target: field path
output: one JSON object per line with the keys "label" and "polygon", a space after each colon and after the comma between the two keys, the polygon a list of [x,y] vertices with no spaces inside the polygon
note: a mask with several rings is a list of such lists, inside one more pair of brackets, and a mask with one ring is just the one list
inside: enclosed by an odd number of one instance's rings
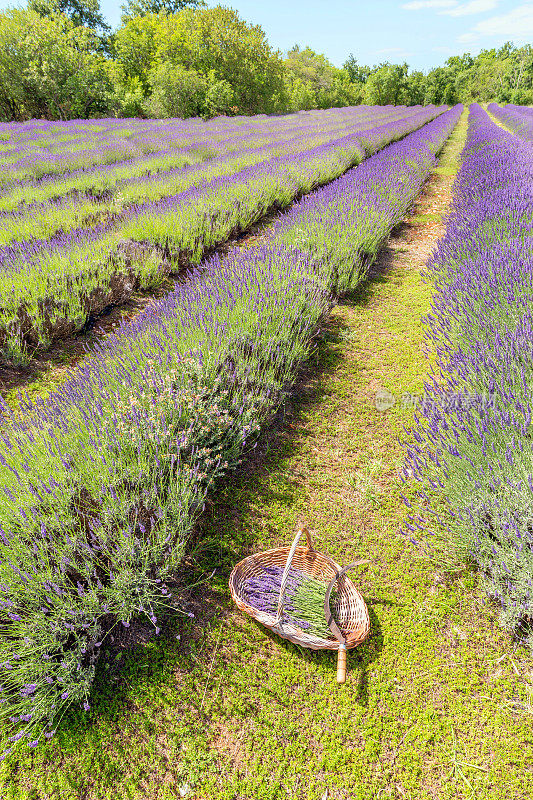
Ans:
{"label": "field path", "polygon": [[[92,711],[83,721],[73,712],[51,744],[22,758],[17,773],[8,776],[2,800],[104,800],[121,797],[148,800],[188,797],[192,800],[325,800],[375,800],[385,798],[420,800],[525,800],[533,795],[533,686],[529,660],[497,626],[494,610],[485,602],[472,574],[448,576],[420,558],[399,532],[406,511],[400,495],[414,490],[401,484],[402,449],[396,440],[413,415],[413,396],[420,396],[426,370],[421,319],[428,307],[431,288],[420,280],[420,271],[443,231],[442,215],[449,206],[451,187],[465,133],[465,114],[407,222],[394,231],[361,291],[335,308],[291,400],[236,477],[218,490],[206,510],[197,543],[188,560],[188,583],[217,568],[209,583],[184,594],[197,611],[195,622],[170,621],[164,636],[110,664],[101,664]],[[250,552],[289,542],[300,518],[316,531],[316,543],[343,564],[364,556],[372,561],[352,575],[367,599],[373,628],[368,642],[348,655],[348,683],[339,689],[335,682],[335,657],[301,650],[271,635],[233,609],[226,586],[231,565]],[[376,408],[376,392],[388,389],[395,403],[386,411]]]}

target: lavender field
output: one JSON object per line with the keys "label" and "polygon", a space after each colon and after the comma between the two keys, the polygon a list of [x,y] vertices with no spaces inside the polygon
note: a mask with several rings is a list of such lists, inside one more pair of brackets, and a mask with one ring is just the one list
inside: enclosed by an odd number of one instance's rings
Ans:
{"label": "lavender field", "polygon": [[206,251],[252,225],[271,209],[281,209],[297,196],[333,179],[377,150],[424,124],[441,112],[443,108],[399,107],[372,108],[360,107],[261,119],[229,118],[224,121],[134,121],[100,120],[93,122],[2,124],[0,212],[0,268],[4,277],[0,285],[0,363],[23,363],[31,352],[49,345],[55,339],[83,328],[88,318],[114,303],[124,302],[134,290],[157,286],[165,277],[197,263]]}
{"label": "lavender field", "polygon": [[[115,120],[9,123],[0,126],[0,369],[22,367],[65,335],[79,334],[106,309],[125,303],[135,292],[155,290],[170,276],[174,283],[93,347],[49,396],[21,399],[16,411],[0,396],[0,708],[2,761],[52,738],[69,707],[89,710],[99,658],[113,638],[141,619],[157,635],[166,616],[191,614],[173,589],[190,537],[215,487],[224,484],[283,404],[334,305],[359,290],[391,231],[407,217],[429,176],[436,171],[438,155],[467,110],[459,106],[341,108],[270,117],[171,120]],[[525,631],[533,618],[530,438],[533,411],[530,398],[532,169],[530,108],[490,105],[489,113],[474,103],[445,233],[425,271],[434,296],[426,324],[428,348],[435,356],[432,376],[406,445],[405,479],[418,478],[424,515],[412,515],[407,525],[412,544],[446,558],[475,564],[508,629]],[[269,216],[259,240],[243,248],[231,242]]]}
{"label": "lavender field", "polygon": [[[11,727],[10,740],[34,745],[50,734],[62,708],[76,701],[86,704],[101,646],[116,625],[127,626],[136,615],[145,615],[155,630],[171,596],[165,583],[180,562],[188,536],[212,482],[236,466],[242,453],[281,400],[335,296],[356,288],[388,232],[403,216],[435,162],[435,155],[456,123],[462,109],[386,107],[333,110],[264,120],[234,119],[216,122],[38,123],[4,127],[4,153],[2,282],[3,360],[29,359],[32,349],[83,325],[87,317],[139,287],[156,286],[163,275],[189,269],[186,279],[96,348],[53,396],[24,405],[22,422],[4,406],[1,467],[3,489],[0,516],[3,557],[1,571],[3,617],[0,650],[3,719]],[[276,208],[281,209],[311,190],[273,225],[261,246],[202,259],[203,253]]]}

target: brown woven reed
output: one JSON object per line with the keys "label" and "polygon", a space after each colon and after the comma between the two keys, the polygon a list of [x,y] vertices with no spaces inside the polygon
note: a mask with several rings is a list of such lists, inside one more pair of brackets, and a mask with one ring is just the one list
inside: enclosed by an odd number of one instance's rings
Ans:
{"label": "brown woven reed", "polygon": [[[230,576],[229,585],[232,597],[240,610],[253,618],[280,636],[296,644],[316,650],[323,649],[339,650],[339,640],[332,635],[327,639],[314,636],[296,626],[283,621],[282,609],[284,596],[280,596],[280,604],[278,608],[278,617],[259,610],[245,602],[241,596],[243,587],[247,579],[260,576],[270,566],[286,567],[292,550],[292,565],[310,577],[330,583],[340,571],[341,567],[329,557],[315,550],[308,529],[304,527],[299,529],[292,547],[282,547],[255,554],[244,559],[235,566]],[[341,633],[345,636],[347,650],[353,648],[365,640],[368,635],[370,626],[368,612],[364,599],[347,576],[343,574],[337,582],[337,597],[334,609]],[[303,532],[307,536],[307,547],[295,546]],[[366,563],[367,560],[353,564]]]}

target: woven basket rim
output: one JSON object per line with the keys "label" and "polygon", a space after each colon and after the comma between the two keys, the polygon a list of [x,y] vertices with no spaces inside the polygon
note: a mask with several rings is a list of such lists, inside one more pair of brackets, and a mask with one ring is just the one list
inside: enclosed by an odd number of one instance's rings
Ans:
{"label": "woven basket rim", "polygon": [[[229,586],[232,597],[237,606],[241,611],[257,621],[278,635],[299,645],[313,649],[325,649],[338,650],[339,642],[336,638],[326,639],[310,635],[298,627],[287,623],[276,623],[276,617],[249,605],[240,595],[235,584],[236,578],[245,565],[269,566],[259,561],[270,556],[287,556],[291,548],[287,546],[282,546],[252,554],[242,559],[233,567],[229,580]],[[351,650],[367,638],[370,627],[370,621],[367,607],[362,595],[350,578],[345,573],[342,580],[355,598],[363,618],[362,624],[357,628],[343,632],[346,638],[346,648]],[[295,547],[295,554],[308,557],[315,555],[330,572],[333,578],[334,573],[331,567],[331,563],[339,572],[342,568],[338,563],[317,550],[303,546]]]}

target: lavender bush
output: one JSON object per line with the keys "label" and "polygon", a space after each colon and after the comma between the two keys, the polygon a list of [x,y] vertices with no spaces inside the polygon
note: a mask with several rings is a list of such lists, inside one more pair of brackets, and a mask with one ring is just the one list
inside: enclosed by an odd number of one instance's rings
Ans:
{"label": "lavender bush", "polygon": [[[3,277],[0,287],[0,356],[6,363],[24,360],[27,347],[35,348],[47,346],[51,340],[82,328],[88,317],[114,302],[120,302],[137,288],[153,287],[170,272],[180,271],[184,263],[197,263],[206,250],[225,240],[230,234],[245,229],[272,208],[286,206],[299,194],[332,180],[364,157],[358,124],[347,127],[343,124],[342,134],[320,134],[318,146],[315,136],[300,137],[290,143],[289,152],[275,157],[273,146],[253,152],[251,166],[243,166],[243,161],[224,159],[179,173],[166,180],[145,181],[124,187],[121,205],[91,229],[82,228],[53,236],[51,240],[35,240],[11,245],[0,251],[0,267]],[[381,125],[365,135],[373,149],[400,138],[439,114],[441,109],[411,109],[406,118]],[[125,202],[133,188],[147,198],[155,187],[156,198],[181,186],[187,187],[177,193],[141,203]],[[48,234],[62,219],[65,205],[61,204],[43,214]],[[74,216],[86,213],[87,207],[78,202],[73,204]],[[209,180],[210,170],[215,176]]]}
{"label": "lavender bush", "polygon": [[[428,337],[437,355],[437,364],[413,431],[414,442],[408,446],[407,471],[424,483],[419,496],[435,513],[433,520],[425,515],[409,519],[410,535],[438,558],[459,557],[475,563],[488,594],[501,604],[501,623],[512,631],[523,629],[531,645],[533,637],[526,629],[533,617],[533,488],[531,446],[532,430],[533,230],[533,152],[528,144],[494,124],[479,106],[472,105],[467,140],[454,191],[454,202],[445,233],[427,270],[436,290],[429,319]],[[442,516],[443,495],[450,514]],[[439,490],[435,501],[427,488]]]}
{"label": "lavender bush", "polygon": [[509,104],[503,107],[501,107],[495,103],[489,105],[488,110],[508,127],[517,135],[530,142],[533,142],[533,108],[513,105]]}
{"label": "lavender bush", "polygon": [[[86,704],[100,647],[119,625],[129,626],[134,616],[145,614],[157,630],[159,613],[171,604],[166,581],[182,557],[185,541],[213,481],[234,467],[287,390],[338,287],[355,288],[376,248],[374,231],[343,251],[343,263],[337,252],[341,228],[356,237],[363,211],[378,202],[383,237],[415,194],[434,163],[433,154],[447,137],[461,109],[455,109],[368,160],[362,181],[357,179],[360,167],[287,215],[269,241],[256,248],[233,250],[223,261],[217,256],[205,261],[190,279],[129,323],[125,323],[80,366],[60,389],[44,401],[26,401],[21,420],[4,409],[0,456],[0,709],[8,751],[18,743],[34,746],[51,732],[66,707],[73,702]],[[328,228],[315,227],[317,243],[290,241],[290,230],[318,213],[326,215]],[[338,215],[339,189],[354,196],[345,217]],[[383,200],[384,184],[393,175],[395,181]],[[327,217],[328,203],[338,210]]]}

